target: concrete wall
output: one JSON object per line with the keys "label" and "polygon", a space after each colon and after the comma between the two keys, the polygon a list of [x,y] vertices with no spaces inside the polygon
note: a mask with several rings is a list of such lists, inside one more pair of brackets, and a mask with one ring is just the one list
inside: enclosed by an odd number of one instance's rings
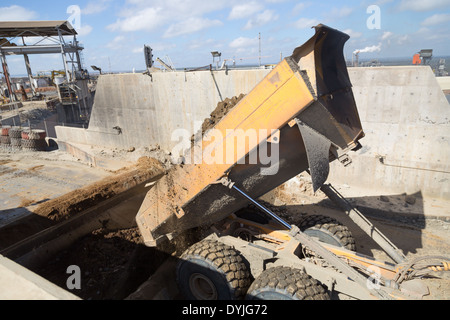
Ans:
{"label": "concrete wall", "polygon": [[[396,193],[413,193],[419,191],[427,195],[449,199],[450,129],[450,107],[429,66],[405,66],[401,67],[349,68],[354,93],[366,137],[360,140],[364,147],[359,151],[351,154],[353,161],[351,166],[344,168],[338,163],[333,163],[329,181],[342,183]],[[171,133],[178,128],[185,128],[194,133],[194,122],[204,120],[221,99],[249,92],[270,70],[250,70],[217,71],[212,74],[208,71],[194,72],[156,73],[152,76],[137,74],[103,75],[99,80],[89,129],[56,127],[58,140],[77,143],[122,148],[146,146],[157,144],[170,151],[177,141],[171,141]],[[118,125],[122,131],[120,135],[114,128]]]}
{"label": "concrete wall", "polygon": [[443,77],[437,77],[436,79],[442,90],[450,90],[450,76],[447,76]]}
{"label": "concrete wall", "polygon": [[[262,69],[249,70],[211,71],[155,73],[151,76],[140,74],[103,75],[99,78],[91,117],[88,129],[68,128],[56,128],[58,140],[109,147],[127,148],[134,147],[143,147],[158,144],[166,148],[170,149],[179,142],[171,140],[173,130],[181,128],[188,129],[193,135],[195,122],[203,122],[215,108],[218,102],[226,98],[248,92],[264,77],[268,70]],[[121,134],[117,131],[114,127],[121,127]]]}
{"label": "concrete wall", "polygon": [[367,188],[377,188],[383,193],[406,193],[410,194],[421,191],[422,195],[450,199],[450,107],[429,66],[407,67],[350,68],[349,72],[354,88],[354,93],[360,116],[366,136],[360,141],[364,148],[351,155],[353,162],[350,166],[344,168],[338,163],[333,163],[329,180]]}
{"label": "concrete wall", "polygon": [[68,291],[57,286],[36,274],[16,263],[0,255],[0,300],[79,300],[81,299]]}

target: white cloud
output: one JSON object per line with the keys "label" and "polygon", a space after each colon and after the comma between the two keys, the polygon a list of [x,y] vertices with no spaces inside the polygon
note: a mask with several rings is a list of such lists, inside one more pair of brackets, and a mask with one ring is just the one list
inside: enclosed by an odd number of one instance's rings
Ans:
{"label": "white cloud", "polygon": [[318,20],[314,19],[305,18],[301,18],[295,22],[294,23],[294,27],[301,29],[310,28],[319,24],[320,23]]}
{"label": "white cloud", "polygon": [[378,5],[382,5],[387,3],[391,3],[393,0],[379,0],[374,3],[372,4]]}
{"label": "white cloud", "polygon": [[170,25],[164,34],[163,37],[167,38],[174,37],[186,34],[197,32],[204,29],[223,25],[222,21],[216,20],[211,20],[206,18],[194,17],[189,17],[188,19],[175,24]]}
{"label": "white cloud", "polygon": [[254,18],[250,19],[247,23],[244,28],[245,30],[250,29],[255,27],[259,27],[273,21],[277,20],[279,16],[272,10],[265,10]]}
{"label": "white cloud", "polygon": [[111,49],[117,49],[121,48],[124,44],[124,41],[127,39],[122,35],[118,35],[110,42],[105,46]]}
{"label": "white cloud", "polygon": [[404,44],[409,42],[410,40],[410,39],[409,35],[405,35],[398,37],[397,42],[398,45],[404,45]]}
{"label": "white cloud", "polygon": [[191,41],[189,45],[189,49],[193,50],[199,48],[207,46],[210,47],[219,48],[223,46],[223,45],[216,40],[214,39],[209,39],[205,40],[195,40]]}
{"label": "white cloud", "polygon": [[240,37],[235,39],[228,45],[232,48],[240,48],[249,47],[253,46],[258,45],[259,41],[258,38],[250,38],[244,37]]}
{"label": "white cloud", "polygon": [[256,13],[264,8],[261,4],[255,1],[250,2],[233,6],[231,11],[228,17],[229,20],[240,19],[246,18]]}
{"label": "white cloud", "polygon": [[[226,0],[216,0],[212,1],[196,0],[153,0],[150,6],[148,0],[128,0],[125,7],[120,13],[120,18],[106,28],[112,31],[120,31],[127,32],[142,31],[153,32],[157,29],[166,26],[165,36],[167,37],[199,31],[207,27],[216,26],[222,23],[218,20],[213,20],[202,16],[205,14],[223,9],[226,6],[230,6]],[[200,24],[195,27],[195,23]]]}
{"label": "white cloud", "polygon": [[154,51],[155,52],[162,51],[166,51],[171,49],[176,48],[176,44],[174,43],[167,43],[159,42],[151,45],[151,46]]}
{"label": "white cloud", "polygon": [[181,20],[185,19],[189,16],[201,16],[207,13],[220,10],[231,6],[229,0],[212,0],[208,1],[202,0],[151,0],[153,1],[145,0],[129,0],[125,1],[129,6],[123,13],[128,17],[138,14],[141,11],[150,8],[161,8],[160,15],[162,16],[167,20]]}
{"label": "white cloud", "polygon": [[342,31],[347,34],[352,38],[359,38],[363,35],[361,34],[363,33],[354,31],[351,29],[346,29]]}
{"label": "white cloud", "polygon": [[94,29],[89,25],[82,25],[81,27],[76,30],[79,36],[85,36],[89,34]]}
{"label": "white cloud", "polygon": [[8,7],[0,7],[0,21],[20,21],[31,20],[37,18],[37,14],[33,11],[27,9],[20,6],[14,5],[12,5]]}
{"label": "white cloud", "polygon": [[335,19],[338,18],[343,18],[348,16],[353,12],[353,8],[347,7],[344,7],[340,8],[334,8],[326,15]]}
{"label": "white cloud", "polygon": [[81,10],[81,13],[86,15],[93,14],[101,13],[109,7],[109,2],[112,0],[99,0],[95,1],[92,1],[87,4],[85,8]]}
{"label": "white cloud", "polygon": [[416,33],[412,35],[415,39],[417,38],[424,39],[427,41],[432,41],[436,43],[445,43],[445,50],[448,50],[448,42],[450,41],[450,37],[448,33],[444,30],[439,30],[431,29],[428,27],[421,27]]}
{"label": "white cloud", "polygon": [[430,26],[445,23],[450,23],[450,14],[435,14],[425,19],[421,24],[421,25],[426,26]]}
{"label": "white cloud", "polygon": [[405,10],[405,11],[409,10],[414,11],[428,11],[436,9],[443,8],[450,5],[450,0],[425,0],[427,1],[421,0],[402,0],[399,6],[400,10]]}
{"label": "white cloud", "polygon": [[163,23],[165,19],[162,13],[162,8],[158,7],[150,7],[139,11],[133,12],[129,12],[127,17],[118,20],[114,23],[106,27],[112,31],[123,31],[127,32],[144,30],[145,31],[152,31]]}
{"label": "white cloud", "polygon": [[385,40],[393,36],[394,35],[393,33],[389,31],[385,31],[382,36],[381,39],[381,40]]}
{"label": "white cloud", "polygon": [[293,10],[292,8],[292,13],[297,14],[302,11],[306,8],[312,4],[308,2],[301,2],[294,6]]}

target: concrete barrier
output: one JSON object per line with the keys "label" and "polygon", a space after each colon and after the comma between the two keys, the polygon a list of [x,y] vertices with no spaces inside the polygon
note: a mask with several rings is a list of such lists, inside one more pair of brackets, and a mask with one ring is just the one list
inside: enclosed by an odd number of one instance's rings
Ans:
{"label": "concrete barrier", "polygon": [[445,76],[443,77],[437,77],[436,79],[442,90],[449,91],[450,91],[450,76]]}
{"label": "concrete barrier", "polygon": [[421,191],[422,195],[450,199],[450,107],[429,66],[403,66],[405,67],[349,68],[349,74],[354,87],[354,93],[364,131],[366,135],[361,141],[363,148],[351,156],[354,163],[344,168],[338,163],[333,163],[330,173],[329,181],[338,182],[369,189],[378,189],[382,193],[404,193],[411,194]]}
{"label": "concrete barrier", "polygon": [[92,112],[88,128],[84,130],[75,128],[56,127],[58,141],[70,141],[75,143],[92,144],[107,147],[127,148],[134,147],[143,147],[157,144],[169,150],[179,142],[171,139],[174,130],[182,128],[194,133],[196,122],[201,124],[204,120],[216,106],[218,102],[226,98],[248,92],[264,77],[268,70],[262,69],[245,70],[180,72],[155,73],[151,76],[142,74],[129,74],[103,75],[99,78]]}
{"label": "concrete barrier", "polygon": [[45,279],[16,263],[0,255],[0,289],[0,300],[80,300],[80,298],[66,290],[57,286]]}

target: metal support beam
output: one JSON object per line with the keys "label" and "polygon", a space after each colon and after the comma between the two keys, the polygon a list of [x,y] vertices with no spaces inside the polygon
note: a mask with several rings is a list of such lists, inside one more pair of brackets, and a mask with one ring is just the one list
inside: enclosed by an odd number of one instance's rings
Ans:
{"label": "metal support beam", "polygon": [[324,185],[320,188],[327,196],[331,200],[344,210],[345,213],[371,238],[397,263],[403,263],[406,259],[405,255],[379,230],[360,212],[349,203],[335,188],[328,184],[329,185]]}
{"label": "metal support beam", "polygon": [[292,228],[292,226],[288,223],[279,217],[263,206],[249,196],[233,184],[231,188],[237,191],[243,196],[250,201],[264,212],[281,224],[284,227],[289,230],[293,229]]}
{"label": "metal support beam", "polygon": [[68,64],[66,55],[65,46],[65,42],[60,30],[58,30],[58,33],[60,41],[60,54],[61,52],[64,67],[67,84],[71,82],[71,77],[73,77],[73,75],[71,76],[69,72]]}
{"label": "metal support beam", "polygon": [[[79,72],[82,72],[82,64],[81,59],[80,50],[76,50],[75,52],[77,67]],[[77,41],[76,37],[75,35],[73,39],[75,47],[78,47],[78,39]]]}
{"label": "metal support beam", "polygon": [[10,101],[12,102],[14,101],[18,101],[18,100],[12,87],[10,76],[8,69],[6,58],[3,54],[0,54],[1,64],[2,62],[2,68],[5,78],[6,83],[8,88]]}
{"label": "metal support beam", "polygon": [[[60,43],[53,45],[38,45],[16,46],[4,46],[0,47],[0,52],[5,55],[35,54],[57,54],[62,52]],[[76,45],[76,46],[69,44],[64,44],[63,47],[63,51],[67,53],[73,53],[84,49],[83,47]]]}
{"label": "metal support beam", "polygon": [[27,54],[24,54],[24,56],[25,64],[28,76],[30,83],[30,85],[32,96],[35,96],[36,94],[36,89],[33,79],[34,81],[31,68],[29,59]]}

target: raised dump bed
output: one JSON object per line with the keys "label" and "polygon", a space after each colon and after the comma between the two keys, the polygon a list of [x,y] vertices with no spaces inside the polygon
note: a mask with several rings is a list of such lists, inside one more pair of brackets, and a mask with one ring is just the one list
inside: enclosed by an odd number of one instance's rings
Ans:
{"label": "raised dump bed", "polygon": [[355,103],[343,55],[343,46],[350,36],[320,24],[314,36],[303,45],[295,49],[292,55],[281,62],[249,93],[218,122],[212,130],[206,132],[202,139],[196,139],[191,152],[186,155],[185,164],[177,166],[158,182],[148,193],[137,215],[137,223],[147,245],[154,246],[160,241],[181,231],[219,221],[248,204],[248,200],[217,182],[225,176],[247,194],[254,198],[259,197],[293,177],[309,168],[311,172],[315,189],[319,188],[327,178],[329,162],[338,157],[342,157],[347,151],[359,147],[358,140],[364,135]]}

